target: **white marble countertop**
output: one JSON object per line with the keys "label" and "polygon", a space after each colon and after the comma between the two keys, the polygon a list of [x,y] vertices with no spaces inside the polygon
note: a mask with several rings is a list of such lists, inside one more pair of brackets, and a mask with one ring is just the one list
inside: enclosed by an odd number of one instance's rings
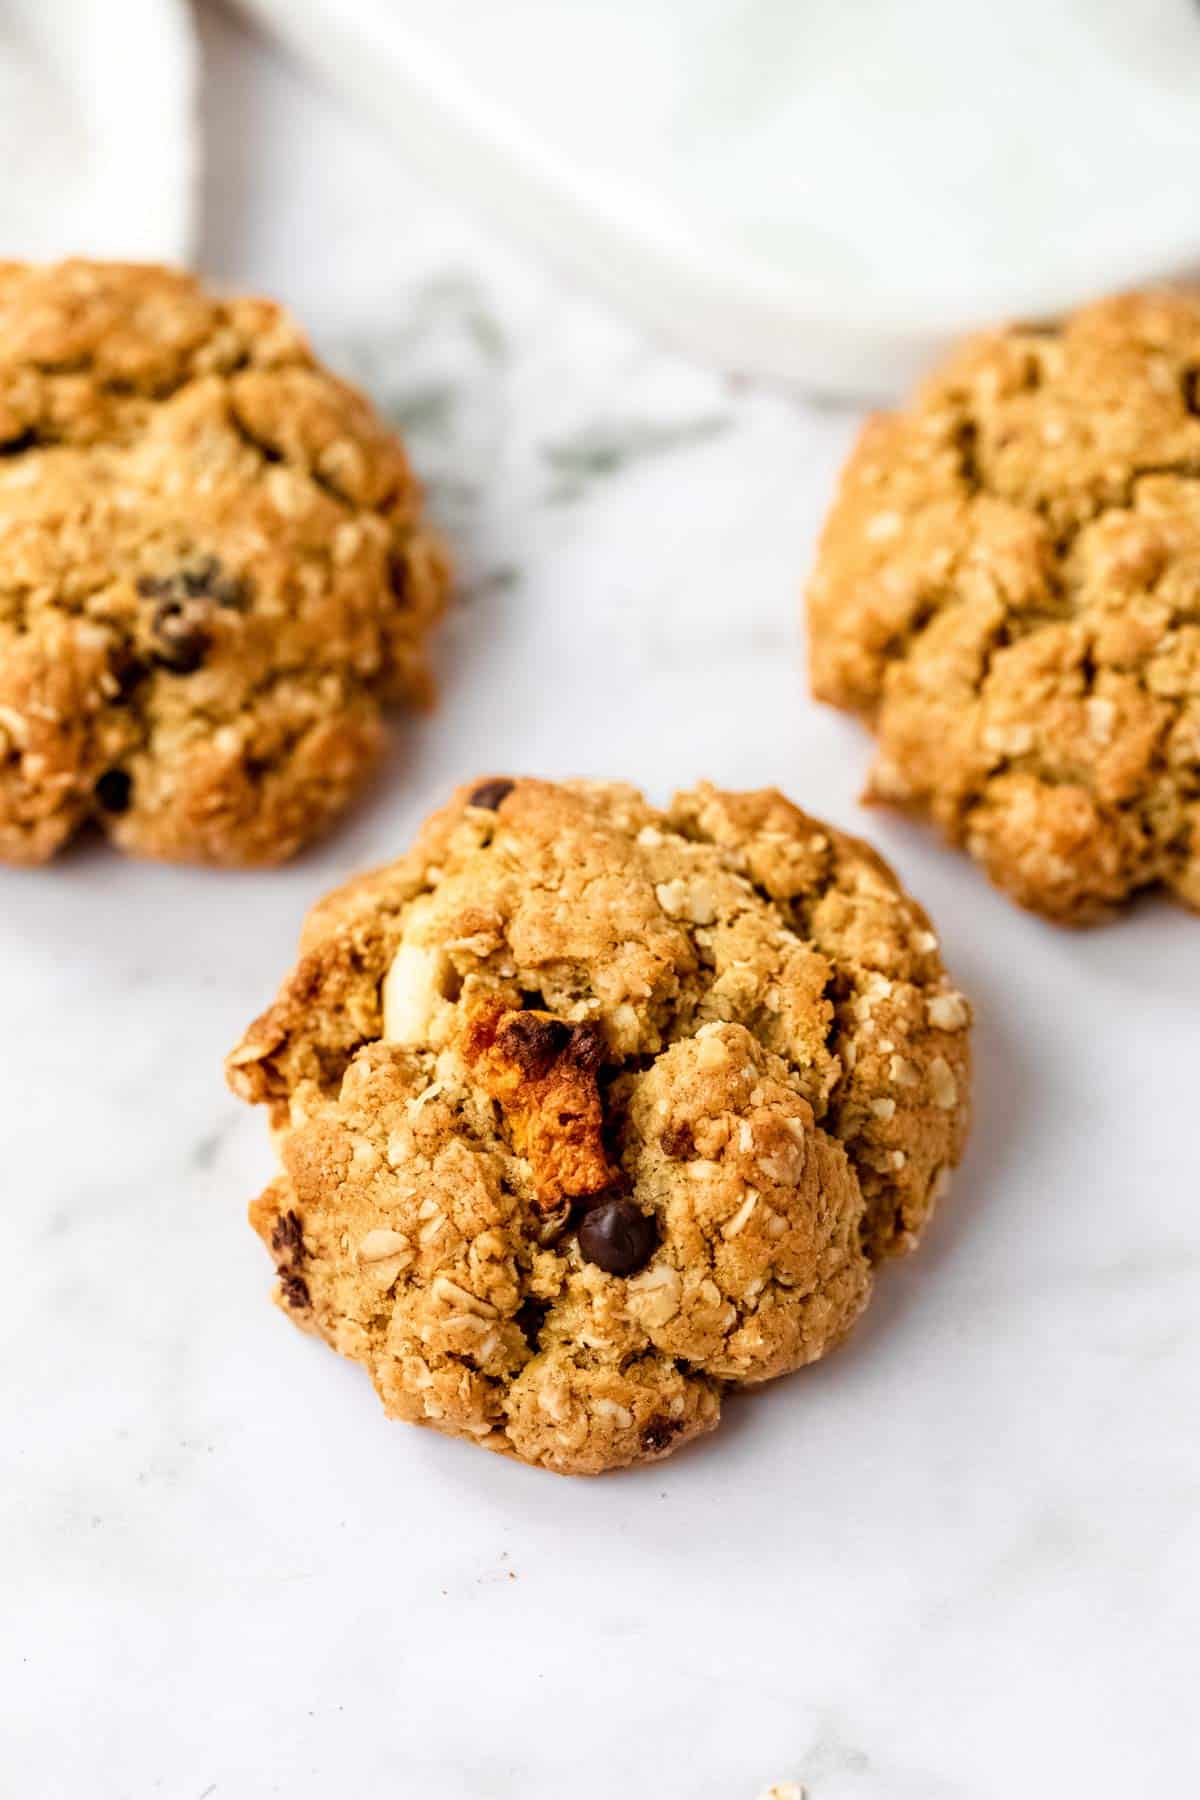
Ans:
{"label": "white marble countertop", "polygon": [[[805,697],[795,595],[832,478],[857,420],[694,369],[507,253],[400,167],[390,146],[224,17],[205,14],[209,154],[202,263],[215,277],[280,293],[409,426],[412,448],[461,547],[467,592],[442,642],[443,702],[435,716],[401,726],[388,778],[344,831],[284,873],[245,876],[137,866],[92,848],[48,871],[0,876],[0,986],[9,1023],[0,1116],[7,1222],[0,1472],[0,1792],[17,1800],[242,1800],[391,1794],[433,1800],[750,1800],[771,1781],[805,1781],[813,1800],[995,1800],[1185,1796],[1200,1788],[1196,1719],[1198,1532],[1200,923],[1154,902],[1105,931],[1068,935],[1020,915],[923,831],[856,806],[867,750],[858,730]],[[953,1196],[920,1256],[884,1275],[868,1319],[838,1356],[739,1404],[707,1444],[647,1473],[569,1483],[385,1421],[361,1372],[291,1330],[267,1303],[270,1269],[242,1214],[270,1163],[263,1124],[225,1093],[219,1059],[283,972],[305,904],[348,870],[393,854],[428,808],[469,772],[507,769],[625,775],[660,795],[705,773],[731,785],[775,782],[838,823],[869,832],[940,922],[950,967],[978,1004],[977,1130]]]}

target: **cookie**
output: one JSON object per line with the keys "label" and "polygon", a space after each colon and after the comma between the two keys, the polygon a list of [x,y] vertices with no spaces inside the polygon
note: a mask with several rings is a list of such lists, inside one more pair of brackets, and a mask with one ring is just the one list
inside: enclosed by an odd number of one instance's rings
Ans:
{"label": "cookie", "polygon": [[564,1473],[592,1473],[663,1456],[717,1424],[724,1393],[787,1373],[833,1349],[868,1302],[875,1262],[914,1246],[963,1147],[968,1105],[968,1005],[949,983],[928,918],[869,847],[811,819],[774,791],[733,795],[704,785],[659,811],[625,785],[490,779],[463,790],[427,823],[406,857],[333,893],[309,914],[297,967],[227,1062],[234,1092],[269,1108],[282,1167],[250,1213],[277,1266],[279,1302],[294,1320],[367,1368],[388,1412]]}
{"label": "cookie", "polygon": [[449,572],[441,543],[421,518],[420,497],[402,448],[361,396],[321,368],[286,313],[266,300],[213,298],[192,277],[156,267],[75,262],[46,268],[0,263],[0,860],[44,862],[91,820],[132,854],[224,864],[266,864],[285,859],[329,824],[360,788],[382,750],[384,705],[431,698],[425,640],[443,605]]}
{"label": "cookie", "polygon": [[906,412],[872,419],[852,456],[825,531],[808,596],[812,681],[818,697],[862,715],[879,737],[868,797],[925,812],[1019,903],[1067,923],[1100,919],[1140,889],[1160,885],[1185,905],[1200,909],[1200,298],[1177,292],[1124,296],[1084,308],[1058,327],[1018,327],[970,341],[929,380]]}

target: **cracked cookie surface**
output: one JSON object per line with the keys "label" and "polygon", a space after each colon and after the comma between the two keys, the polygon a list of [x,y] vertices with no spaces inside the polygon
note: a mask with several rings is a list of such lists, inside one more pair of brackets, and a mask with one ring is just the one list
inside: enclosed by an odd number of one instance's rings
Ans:
{"label": "cracked cookie surface", "polygon": [[359,394],[323,370],[284,311],[263,299],[210,297],[189,275],[147,266],[75,263],[46,268],[0,263],[0,860],[33,864],[48,859],[90,820],[133,854],[228,864],[276,863],[318,834],[355,795],[382,750],[384,704],[431,698],[425,640],[444,603],[449,568],[438,538],[421,520],[420,495],[401,446]]}
{"label": "cracked cookie surface", "polygon": [[1200,297],[1179,293],[1127,295],[1084,308],[1059,327],[1015,328],[969,341],[926,383],[907,412],[873,418],[851,457],[825,530],[808,597],[812,682],[818,697],[863,715],[879,738],[867,796],[925,812],[1018,902],[1067,923],[1097,920],[1141,888],[1161,884],[1186,905],[1200,910]]}
{"label": "cracked cookie surface", "polygon": [[331,894],[308,915],[297,968],[227,1062],[234,1091],[269,1108],[282,1168],[250,1211],[275,1260],[283,1310],[368,1369],[387,1411],[565,1473],[591,1473],[661,1456],[716,1425],[724,1392],[798,1369],[838,1344],[868,1300],[874,1262],[914,1245],[963,1146],[968,1106],[968,1005],[949,983],[929,921],[870,848],[811,819],[773,791],[733,795],[703,786],[659,810],[622,784],[489,781],[463,791],[428,821],[408,856]]}

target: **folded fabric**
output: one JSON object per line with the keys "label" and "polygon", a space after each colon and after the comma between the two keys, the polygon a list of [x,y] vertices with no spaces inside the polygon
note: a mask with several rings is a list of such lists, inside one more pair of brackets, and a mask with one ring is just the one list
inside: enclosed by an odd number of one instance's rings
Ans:
{"label": "folded fabric", "polygon": [[723,365],[864,395],[903,383],[943,340],[997,315],[1055,312],[1107,287],[1180,270],[1200,247],[1192,189],[1200,142],[1200,9],[1190,0],[1007,1],[1001,9],[978,0],[874,0],[822,7],[777,0],[570,0],[304,0],[242,0],[390,127],[434,178],[650,325]]}
{"label": "folded fabric", "polygon": [[193,106],[196,58],[191,20],[183,0],[121,0],[115,5],[94,0],[7,0],[0,15],[0,255],[9,258],[47,259],[75,254],[140,259],[186,260],[192,247],[197,153]]}

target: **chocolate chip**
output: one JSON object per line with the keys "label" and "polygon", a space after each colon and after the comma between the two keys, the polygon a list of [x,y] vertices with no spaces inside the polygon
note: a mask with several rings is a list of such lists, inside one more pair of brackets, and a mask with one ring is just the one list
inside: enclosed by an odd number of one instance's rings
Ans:
{"label": "chocolate chip", "polygon": [[517,1064],[527,1078],[533,1079],[545,1074],[570,1041],[572,1036],[571,1027],[559,1019],[532,1012],[523,1012],[512,1015],[497,1034],[497,1048],[505,1058]]}
{"label": "chocolate chip", "polygon": [[304,1247],[302,1225],[298,1215],[290,1210],[278,1217],[271,1235],[271,1247],[278,1261],[300,1262],[304,1256]]}
{"label": "chocolate chip", "polygon": [[1200,416],[1200,369],[1189,368],[1184,371],[1181,384],[1184,404],[1186,409],[1190,414]]}
{"label": "chocolate chip", "polygon": [[22,454],[38,445],[40,440],[37,431],[31,428],[27,428],[8,438],[0,444],[0,456],[8,457]]}
{"label": "chocolate chip", "polygon": [[606,1052],[606,1040],[596,1025],[571,1026],[560,1019],[534,1010],[524,1010],[509,1017],[497,1034],[496,1047],[505,1058],[517,1064],[527,1079],[535,1079],[546,1074],[558,1058],[585,1075],[594,1075],[602,1065]]}
{"label": "chocolate chip", "polygon": [[129,808],[132,792],[132,780],[127,772],[117,767],[103,772],[95,784],[94,793],[99,804],[107,812],[114,815],[123,814]]}
{"label": "chocolate chip", "polygon": [[174,673],[190,674],[202,665],[212,645],[212,635],[206,623],[204,602],[163,598],[156,607],[152,623],[156,660]]}
{"label": "chocolate chip", "polygon": [[194,558],[165,576],[141,576],[136,583],[138,593],[145,597],[161,598],[182,601],[188,599],[211,599],[223,607],[243,609],[251,596],[245,579],[227,574],[218,558],[210,554]]}
{"label": "chocolate chip", "polygon": [[651,1421],[642,1431],[640,1439],[641,1448],[648,1453],[657,1453],[665,1449],[684,1428],[682,1421],[665,1418],[660,1418]]}
{"label": "chocolate chip", "polygon": [[692,1127],[685,1121],[667,1123],[660,1135],[660,1146],[664,1155],[676,1160],[687,1161],[694,1159],[696,1150]]}
{"label": "chocolate chip", "polygon": [[117,698],[127,698],[145,677],[147,673],[146,665],[124,644],[118,644],[111,650],[108,661],[109,673],[115,686]]}
{"label": "chocolate chip", "polygon": [[618,1170],[609,1186],[599,1192],[570,1196],[569,1204],[577,1222],[589,1211],[609,1204],[616,1198],[624,1196],[630,1189],[629,1179],[623,1171]]}
{"label": "chocolate chip", "polygon": [[979,459],[979,437],[978,426],[972,420],[965,420],[958,427],[954,440],[960,461],[960,476],[967,488],[974,493],[981,485]]}
{"label": "chocolate chip", "polygon": [[310,1307],[310,1297],[307,1284],[303,1277],[289,1270],[281,1270],[279,1274],[280,1289],[286,1304],[295,1309],[304,1309]]}
{"label": "chocolate chip", "polygon": [[151,626],[157,663],[178,674],[192,673],[203,664],[212,646],[212,607],[241,610],[248,604],[249,590],[244,580],[226,574],[216,556],[205,555],[194,558],[165,576],[142,575],[136,583],[139,595],[157,600]]}
{"label": "chocolate chip", "polygon": [[566,1061],[585,1074],[595,1074],[602,1065],[606,1051],[606,1040],[598,1027],[592,1024],[578,1026],[571,1030],[569,1043],[566,1052]]}
{"label": "chocolate chip", "polygon": [[649,1259],[657,1242],[657,1228],[653,1218],[643,1213],[630,1199],[618,1198],[606,1201],[587,1212],[579,1227],[578,1238],[581,1252],[587,1261],[614,1275],[626,1276],[641,1268]]}
{"label": "chocolate chip", "polygon": [[469,805],[485,810],[496,811],[507,796],[513,791],[515,784],[514,780],[503,778],[495,778],[482,783],[473,790],[468,799]]}

